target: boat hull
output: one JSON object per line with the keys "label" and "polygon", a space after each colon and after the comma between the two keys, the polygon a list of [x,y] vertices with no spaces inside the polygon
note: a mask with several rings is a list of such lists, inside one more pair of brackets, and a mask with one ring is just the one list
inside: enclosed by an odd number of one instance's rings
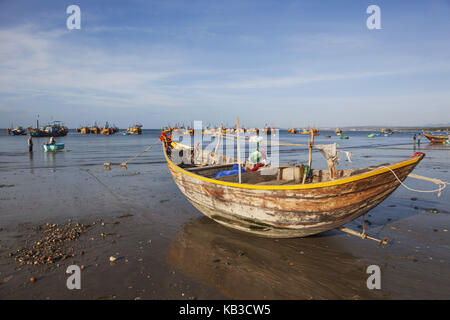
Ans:
{"label": "boat hull", "polygon": [[29,134],[33,137],[63,137],[67,135],[68,131],[64,131],[66,130],[56,133],[49,133],[41,130],[37,130],[33,129],[31,130],[29,130]]}
{"label": "boat hull", "polygon": [[424,133],[423,135],[432,143],[439,143],[437,144],[445,143],[448,139],[449,141],[449,137],[441,136],[434,136]]}
{"label": "boat hull", "polygon": [[[371,172],[358,176],[322,183],[300,185],[280,186],[236,185],[235,183],[215,182],[210,179],[198,176],[179,167],[171,162],[166,155],[171,173],[176,184],[192,205],[204,214],[217,222],[232,228],[266,237],[283,238],[303,237],[319,233],[339,227],[359,217],[378,205],[390,195],[400,184],[393,174],[387,169],[378,169],[379,172]],[[422,158],[423,154],[414,158],[391,167],[400,180],[404,180]]]}

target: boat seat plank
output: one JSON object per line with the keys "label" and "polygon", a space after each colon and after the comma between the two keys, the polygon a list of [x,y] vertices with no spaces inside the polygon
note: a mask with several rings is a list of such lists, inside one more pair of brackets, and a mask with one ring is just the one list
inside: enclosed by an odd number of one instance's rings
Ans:
{"label": "boat seat plank", "polygon": [[185,170],[192,172],[196,172],[196,173],[207,170],[216,169],[221,169],[230,168],[234,165],[232,164],[224,164],[220,165],[216,165],[204,166],[188,168]]}

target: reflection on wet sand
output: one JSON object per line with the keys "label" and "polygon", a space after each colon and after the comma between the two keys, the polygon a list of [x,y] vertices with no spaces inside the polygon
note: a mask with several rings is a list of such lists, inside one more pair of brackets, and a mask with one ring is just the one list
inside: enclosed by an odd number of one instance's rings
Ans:
{"label": "reflection on wet sand", "polygon": [[169,251],[168,262],[186,275],[218,289],[229,298],[238,299],[362,299],[381,298],[378,294],[367,289],[366,284],[367,277],[366,270],[367,265],[332,243],[332,237],[324,235],[305,238],[289,239],[273,239],[261,238],[226,228],[203,216],[189,222],[180,230]]}

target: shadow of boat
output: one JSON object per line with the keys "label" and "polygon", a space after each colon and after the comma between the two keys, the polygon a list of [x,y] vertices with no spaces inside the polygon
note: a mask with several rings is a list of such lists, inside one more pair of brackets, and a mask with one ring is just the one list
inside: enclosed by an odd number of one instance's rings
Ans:
{"label": "shadow of boat", "polygon": [[180,270],[183,274],[209,286],[216,288],[227,297],[235,299],[373,299],[381,296],[366,287],[367,276],[366,269],[368,264],[361,261],[333,243],[336,237],[316,236],[299,239],[275,239],[263,238],[224,227],[206,217],[202,217],[186,223],[172,243],[168,255],[168,263]]}

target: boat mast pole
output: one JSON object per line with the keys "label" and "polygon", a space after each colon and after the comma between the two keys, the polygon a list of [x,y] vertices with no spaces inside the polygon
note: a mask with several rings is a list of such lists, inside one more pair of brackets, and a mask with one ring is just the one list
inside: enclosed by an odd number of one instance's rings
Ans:
{"label": "boat mast pole", "polygon": [[237,154],[238,166],[238,170],[239,184],[241,184],[241,168],[240,151],[240,140],[239,123],[239,117],[236,118],[237,126],[236,124],[237,134]]}
{"label": "boat mast pole", "polygon": [[311,128],[311,141],[308,142],[309,154],[309,160],[308,165],[310,170],[311,170],[312,160],[312,147],[314,143],[314,134]]}

